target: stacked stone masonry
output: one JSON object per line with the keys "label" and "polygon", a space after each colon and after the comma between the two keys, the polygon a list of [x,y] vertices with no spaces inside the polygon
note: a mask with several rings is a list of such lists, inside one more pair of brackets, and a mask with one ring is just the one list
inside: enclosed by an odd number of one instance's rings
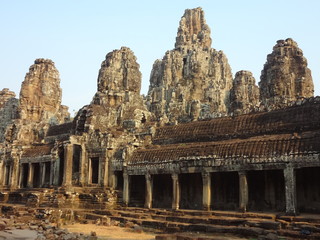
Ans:
{"label": "stacked stone masonry", "polygon": [[71,121],[66,106],[61,105],[62,94],[59,73],[51,59],[36,59],[22,83],[19,100],[9,89],[4,88],[0,93],[0,197],[3,202],[20,202],[41,206],[85,208],[110,208],[115,206],[117,200],[124,205],[155,208],[257,211],[278,211],[296,215],[300,212],[320,212],[319,172],[320,168],[320,97],[313,97],[313,81],[302,51],[292,39],[279,40],[268,57],[263,69],[258,87],[251,72],[244,70],[238,71],[233,78],[230,66],[224,52],[212,49],[211,31],[205,20],[203,9],[186,9],[180,22],[174,49],[166,52],[162,60],[156,60],[151,71],[148,96],[140,96],[141,73],[134,53],[126,46],[108,53],[102,62],[97,81],[97,91],[88,105],[82,107]]}

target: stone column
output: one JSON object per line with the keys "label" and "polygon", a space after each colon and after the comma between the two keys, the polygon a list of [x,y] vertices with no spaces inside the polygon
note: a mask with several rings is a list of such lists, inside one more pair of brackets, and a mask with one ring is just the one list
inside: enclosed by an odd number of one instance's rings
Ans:
{"label": "stone column", "polygon": [[65,146],[64,153],[64,169],[63,186],[66,187],[70,187],[72,184],[72,176],[73,152],[73,146],[72,144],[68,144]]}
{"label": "stone column", "polygon": [[5,165],[3,160],[1,160],[0,163],[0,172],[1,170],[0,179],[0,186],[2,187],[4,186],[5,176]]}
{"label": "stone column", "polygon": [[113,154],[113,150],[107,149],[106,152],[106,162],[107,170],[106,168],[107,174],[105,171],[105,177],[109,178],[108,179],[108,184],[105,186],[109,186],[107,187],[114,189],[116,188],[115,183],[115,177],[114,168],[113,170],[111,161]]}
{"label": "stone column", "polygon": [[59,157],[58,159],[57,159],[53,162],[53,166],[52,170],[53,176],[52,183],[54,186],[58,186],[59,185],[60,173],[60,167],[61,161]]}
{"label": "stone column", "polygon": [[285,191],[286,205],[286,214],[289,215],[293,215],[293,216],[297,215],[296,193],[296,176],[295,171],[291,166],[287,166],[284,170]]}
{"label": "stone column", "polygon": [[27,188],[32,188],[33,186],[34,169],[34,165],[31,163],[29,163],[28,174]]}
{"label": "stone column", "polygon": [[9,184],[11,189],[16,189],[18,187],[19,169],[19,159],[20,158],[16,157],[13,159],[13,163],[11,165],[10,169],[10,173]]}
{"label": "stone column", "polygon": [[148,172],[145,176],[146,182],[146,190],[145,199],[145,203],[144,207],[150,209],[152,206],[152,198],[153,188],[152,177]]}
{"label": "stone column", "polygon": [[210,210],[211,202],[211,177],[210,173],[206,172],[204,172],[202,173],[203,191],[203,209],[206,210]]}
{"label": "stone column", "polygon": [[86,184],[86,177],[85,179],[86,174],[85,171],[87,171],[86,167],[85,167],[87,160],[88,162],[86,149],[84,145],[81,145],[81,150],[82,148],[81,154],[80,171],[80,178],[79,180],[80,186],[85,186]]}
{"label": "stone column", "polygon": [[130,193],[129,195],[130,187],[130,182],[129,175],[127,173],[123,173],[124,186],[123,187],[123,202],[125,206],[128,206],[130,199]]}
{"label": "stone column", "polygon": [[3,164],[3,182],[2,182],[4,187],[5,185],[7,188],[6,183],[8,171],[7,165],[5,164]]}
{"label": "stone column", "polygon": [[108,186],[113,189],[116,189],[117,186],[115,185],[117,185],[116,176],[114,171],[111,171],[108,177]]}
{"label": "stone column", "polygon": [[99,157],[98,168],[98,185],[102,187],[104,186],[104,179],[103,177],[105,172],[104,171],[104,162],[105,160],[101,157]]}
{"label": "stone column", "polygon": [[247,173],[244,171],[240,171],[242,172],[238,172],[239,176],[239,210],[243,212],[245,212],[247,211],[248,199],[248,188],[247,177]]}
{"label": "stone column", "polygon": [[22,188],[23,174],[24,171],[23,166],[21,163],[20,165],[19,180],[18,186],[20,187],[18,188]]}
{"label": "stone column", "polygon": [[87,177],[86,185],[91,185],[92,183],[92,157],[90,157],[89,159],[88,157],[87,168],[87,174],[86,179]]}
{"label": "stone column", "polygon": [[44,187],[45,180],[46,168],[46,164],[42,162],[43,163],[39,163],[40,165],[40,188]]}
{"label": "stone column", "polygon": [[177,210],[179,209],[180,199],[180,187],[178,174],[174,173],[173,175],[172,173],[173,189],[173,194],[172,205],[172,209]]}
{"label": "stone column", "polygon": [[50,164],[50,176],[49,185],[51,186],[55,183],[53,183],[55,168],[54,169],[55,166],[54,161],[51,161]]}
{"label": "stone column", "polygon": [[7,172],[8,178],[8,182],[7,186],[10,187],[11,187],[11,185],[13,181],[12,182],[12,177],[13,169],[12,164],[9,164],[8,167]]}
{"label": "stone column", "polygon": [[[103,187],[108,187],[109,183],[109,160],[107,156],[106,157],[105,155],[103,166]],[[107,155],[107,153],[105,154]]]}

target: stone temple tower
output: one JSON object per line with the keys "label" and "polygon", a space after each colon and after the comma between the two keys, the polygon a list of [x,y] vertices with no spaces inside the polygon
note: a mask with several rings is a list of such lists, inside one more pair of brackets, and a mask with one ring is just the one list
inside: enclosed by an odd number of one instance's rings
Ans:
{"label": "stone temple tower", "polygon": [[272,53],[267,56],[267,61],[264,66],[259,84],[260,88],[260,95],[262,103],[268,108],[272,108],[273,106],[280,107],[286,106],[288,102],[295,101],[300,98],[308,98],[314,96],[314,87],[310,69],[307,66],[307,61],[302,51],[294,40],[289,38],[285,40],[279,40],[273,48]]}
{"label": "stone temple tower", "polygon": [[48,59],[36,59],[33,65],[29,69],[29,71],[26,75],[21,87],[19,102],[19,111],[20,119],[33,122],[37,122],[50,121],[55,124],[63,123],[67,116],[68,118],[67,107],[61,105],[62,93],[60,86],[60,78],[58,70],[57,70],[53,61]]}
{"label": "stone temple tower", "polygon": [[226,57],[223,52],[211,48],[210,28],[206,23],[203,10],[200,8],[186,10],[180,21],[174,49],[166,52],[162,60],[156,60],[153,66],[150,78],[149,97],[149,110],[155,114],[157,118],[163,122],[186,122],[201,119],[207,119],[228,114],[229,92],[232,86],[232,73]]}

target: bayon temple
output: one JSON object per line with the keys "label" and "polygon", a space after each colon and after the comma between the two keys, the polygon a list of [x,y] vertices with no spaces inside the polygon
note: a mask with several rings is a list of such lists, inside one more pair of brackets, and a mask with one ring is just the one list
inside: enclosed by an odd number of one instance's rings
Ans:
{"label": "bayon temple", "polygon": [[212,48],[211,33],[201,8],[186,10],[180,21],[174,49],[167,51],[162,59],[155,61],[150,77],[149,91],[146,96],[140,95],[141,73],[134,53],[126,46],[108,53],[102,62],[97,79],[97,90],[90,103],[79,110],[75,117],[71,119],[66,106],[61,105],[62,94],[59,73],[53,61],[46,59],[37,59],[29,69],[21,86],[19,97],[6,87],[0,93],[0,202],[5,203],[21,203],[31,206],[104,209],[128,206],[144,208],[173,209],[246,211],[265,212],[279,212],[289,215],[320,212],[320,97],[314,97],[314,88],[310,70],[302,51],[294,40],[289,38],[277,41],[267,57],[258,84],[250,71],[240,71],[233,74],[224,52]]}

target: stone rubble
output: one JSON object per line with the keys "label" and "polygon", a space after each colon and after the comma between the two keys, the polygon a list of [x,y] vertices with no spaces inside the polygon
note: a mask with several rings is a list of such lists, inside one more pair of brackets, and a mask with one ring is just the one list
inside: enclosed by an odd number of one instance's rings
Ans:
{"label": "stone rubble", "polygon": [[95,232],[91,232],[90,236],[82,233],[72,233],[67,230],[63,228],[62,219],[58,218],[56,214],[57,210],[38,210],[29,208],[19,209],[9,206],[2,206],[1,211],[2,213],[0,217],[0,239],[19,239],[22,237],[19,235],[23,234],[23,239],[32,240],[52,240],[56,239],[63,240],[97,240],[98,238]]}

